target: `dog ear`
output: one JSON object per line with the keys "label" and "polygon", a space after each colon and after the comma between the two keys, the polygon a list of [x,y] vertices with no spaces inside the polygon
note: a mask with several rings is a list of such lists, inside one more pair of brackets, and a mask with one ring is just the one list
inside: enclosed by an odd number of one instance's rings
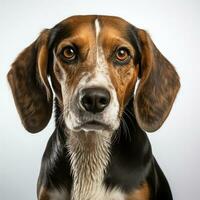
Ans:
{"label": "dog ear", "polygon": [[136,93],[134,103],[134,107],[136,118],[141,128],[149,132],[156,131],[163,123],[167,117],[171,109],[176,96],[178,91],[180,87],[179,77],[173,66],[160,52],[152,41],[149,35],[143,30],[138,29],[137,33],[140,45],[141,51],[141,63],[140,61],[141,78]]}
{"label": "dog ear", "polygon": [[53,97],[51,88],[50,87],[47,76],[48,54],[48,44],[49,30],[44,30],[40,35],[36,41],[34,42],[24,50],[22,52],[17,58],[13,64],[7,76],[13,95],[18,112],[21,118],[22,123],[27,130],[32,133],[38,132],[45,128],[51,118]]}

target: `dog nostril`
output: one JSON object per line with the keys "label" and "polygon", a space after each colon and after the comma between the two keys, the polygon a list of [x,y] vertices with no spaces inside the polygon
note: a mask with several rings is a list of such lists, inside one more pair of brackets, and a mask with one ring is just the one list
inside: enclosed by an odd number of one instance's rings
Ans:
{"label": "dog nostril", "polygon": [[102,88],[87,88],[82,91],[82,97],[81,102],[80,102],[85,110],[89,112],[95,113],[102,112],[108,105],[110,101],[110,95],[108,91],[106,89]]}
{"label": "dog nostril", "polygon": [[86,95],[82,98],[81,103],[85,106],[91,106],[93,103],[93,101],[91,97],[90,96],[86,96]]}
{"label": "dog nostril", "polygon": [[103,105],[106,105],[108,101],[107,100],[106,98],[100,98],[99,103]]}

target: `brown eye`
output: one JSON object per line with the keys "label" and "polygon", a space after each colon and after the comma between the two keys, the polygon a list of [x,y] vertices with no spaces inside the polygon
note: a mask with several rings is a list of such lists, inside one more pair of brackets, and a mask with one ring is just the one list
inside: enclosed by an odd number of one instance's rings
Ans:
{"label": "brown eye", "polygon": [[76,57],[75,49],[71,46],[68,46],[64,48],[62,53],[65,59],[68,59],[66,60],[71,61],[75,59]]}
{"label": "brown eye", "polygon": [[116,58],[116,59],[120,62],[126,61],[129,57],[129,50],[123,47],[118,49],[117,50],[115,54]]}

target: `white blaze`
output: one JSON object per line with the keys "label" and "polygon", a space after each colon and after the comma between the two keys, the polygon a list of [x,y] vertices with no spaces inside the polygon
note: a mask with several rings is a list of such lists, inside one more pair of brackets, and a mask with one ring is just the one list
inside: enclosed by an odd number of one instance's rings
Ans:
{"label": "white blaze", "polygon": [[100,25],[98,19],[95,20],[95,24],[96,36],[96,40],[97,42],[98,38],[100,31]]}

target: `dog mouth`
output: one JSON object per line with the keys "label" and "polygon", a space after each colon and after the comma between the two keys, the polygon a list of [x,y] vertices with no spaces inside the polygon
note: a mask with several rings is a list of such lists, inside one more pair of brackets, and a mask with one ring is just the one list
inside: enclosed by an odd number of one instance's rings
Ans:
{"label": "dog mouth", "polygon": [[87,132],[92,131],[97,131],[110,130],[110,126],[106,124],[99,121],[93,120],[85,122],[78,126],[73,129],[76,131],[80,131],[82,130]]}

